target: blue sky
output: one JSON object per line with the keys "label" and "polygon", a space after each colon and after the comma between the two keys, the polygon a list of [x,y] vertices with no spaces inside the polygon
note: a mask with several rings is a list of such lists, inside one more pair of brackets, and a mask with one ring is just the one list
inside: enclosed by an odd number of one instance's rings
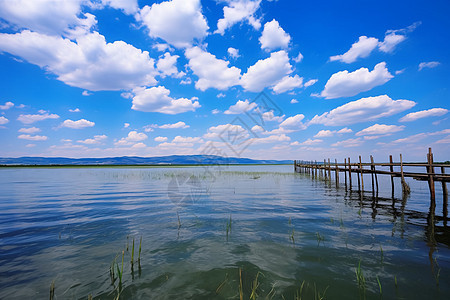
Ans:
{"label": "blue sky", "polygon": [[378,160],[402,153],[405,160],[425,160],[428,147],[432,147],[437,160],[448,160],[450,137],[449,107],[450,57],[450,3],[446,1],[296,1],[240,0],[218,1],[183,0],[161,1],[79,0],[58,1],[52,0],[0,0],[0,157],[36,156],[97,157],[120,156],[155,156],[177,154],[209,154],[267,159],[309,159],[338,158],[361,155],[365,161],[372,154]]}

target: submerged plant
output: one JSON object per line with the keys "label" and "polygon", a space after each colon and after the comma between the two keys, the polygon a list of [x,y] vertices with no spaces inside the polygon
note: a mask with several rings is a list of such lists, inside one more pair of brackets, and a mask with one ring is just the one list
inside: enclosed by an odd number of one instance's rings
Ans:
{"label": "submerged plant", "polygon": [[55,282],[54,279],[51,283],[50,288],[50,294],[49,299],[52,300],[54,299],[55,291]]}
{"label": "submerged plant", "polygon": [[380,294],[381,296],[382,294],[382,286],[378,276],[377,274],[376,278],[379,286]]}
{"label": "submerged plant", "polygon": [[250,299],[252,300],[256,300],[258,296],[257,291],[257,290],[259,286],[260,285],[258,281],[258,277],[260,273],[261,272],[258,272],[254,280],[251,285],[251,290]]}
{"label": "submerged plant", "polygon": [[316,232],[316,236],[318,244],[319,247],[321,241],[322,242],[324,241],[324,237],[318,232]]}
{"label": "submerged plant", "polygon": [[365,299],[366,284],[364,275],[361,268],[361,259],[358,264],[358,266],[355,270],[357,282],[359,290],[363,292],[364,297]]}
{"label": "submerged plant", "polygon": [[243,300],[243,291],[242,276],[242,270],[243,269],[239,268],[239,290],[240,300]]}

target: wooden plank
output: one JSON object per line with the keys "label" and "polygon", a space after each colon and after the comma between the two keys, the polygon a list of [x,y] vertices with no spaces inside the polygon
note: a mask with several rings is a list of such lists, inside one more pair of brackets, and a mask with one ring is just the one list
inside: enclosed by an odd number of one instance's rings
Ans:
{"label": "wooden plank", "polygon": [[[392,155],[389,156],[390,166],[390,170],[391,174],[394,172],[393,169],[393,162]],[[391,175],[391,182],[392,196],[394,199],[394,177]]]}
{"label": "wooden plank", "polygon": [[348,168],[349,172],[349,185],[351,191],[352,189],[352,183],[351,170],[351,166],[350,157],[348,157],[349,169]]}
{"label": "wooden plank", "polygon": [[359,160],[361,176],[361,181],[362,191],[364,191],[364,184],[363,175],[363,171],[361,159],[361,156],[359,156]]}
{"label": "wooden plank", "polygon": [[435,200],[435,192],[434,175],[433,158],[433,154],[431,148],[429,148],[429,151],[427,157],[429,165],[428,166],[428,173],[427,171],[429,177],[428,181],[430,192],[430,196],[433,203]]}

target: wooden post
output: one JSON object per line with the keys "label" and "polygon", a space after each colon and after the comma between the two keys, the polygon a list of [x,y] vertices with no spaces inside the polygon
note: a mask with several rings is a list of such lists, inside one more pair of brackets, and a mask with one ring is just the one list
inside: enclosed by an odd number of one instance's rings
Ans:
{"label": "wooden post", "polygon": [[326,164],[326,159],[324,159],[324,166],[323,164],[324,168],[324,172],[325,180],[327,180]]}
{"label": "wooden post", "polygon": [[351,170],[351,166],[350,157],[348,157],[349,169],[349,185],[351,191],[352,189],[352,183]]}
{"label": "wooden post", "polygon": [[402,192],[403,196],[408,195],[410,193],[410,189],[404,178],[403,168],[402,155],[401,153],[400,155],[400,160],[401,174]]}
{"label": "wooden post", "polygon": [[373,159],[372,155],[370,155],[371,163],[371,168],[370,166],[371,171],[371,175],[372,191],[373,196],[375,193],[374,178],[374,166]]}
{"label": "wooden post", "polygon": [[[374,175],[375,179],[375,187],[373,188],[374,190],[376,186],[376,192],[378,195],[378,182],[377,178],[376,169],[374,163],[373,157],[371,155],[371,162],[373,170],[373,174],[371,175]],[[372,178],[373,180],[373,177]],[[373,185],[373,182],[372,183]]]}
{"label": "wooden post", "polygon": [[435,200],[435,194],[434,175],[433,158],[433,154],[431,148],[429,148],[429,151],[427,156],[428,160],[428,173],[429,177],[428,180],[430,191],[430,196],[432,201],[434,202]]}
{"label": "wooden post", "polygon": [[358,191],[361,191],[361,186],[360,177],[360,173],[356,173],[358,182]]}
{"label": "wooden post", "polygon": [[345,185],[345,189],[347,192],[347,167],[346,158],[344,158],[344,169]]}
{"label": "wooden post", "polygon": [[335,173],[336,177],[335,175],[336,180],[335,178],[336,182],[336,187],[338,187],[339,183],[339,170],[337,162],[337,159],[335,159]]}
{"label": "wooden post", "polygon": [[317,180],[317,161],[315,161],[315,177]]}
{"label": "wooden post", "polygon": [[[444,197],[447,195],[448,195],[447,187],[446,182],[445,180],[442,180],[442,189]],[[442,166],[441,169],[441,174],[444,175],[445,173],[445,167]]]}
{"label": "wooden post", "polygon": [[328,158],[328,177],[331,183],[331,167],[330,158]]}
{"label": "wooden post", "polygon": [[296,172],[296,160],[294,160],[294,172]]}
{"label": "wooden post", "polygon": [[393,162],[392,155],[389,156],[390,164],[391,180],[392,197],[393,199],[394,197],[394,183],[393,166]]}
{"label": "wooden post", "polygon": [[364,191],[364,185],[363,176],[363,172],[362,165],[361,156],[359,156],[360,174],[361,172],[361,181],[362,191]]}

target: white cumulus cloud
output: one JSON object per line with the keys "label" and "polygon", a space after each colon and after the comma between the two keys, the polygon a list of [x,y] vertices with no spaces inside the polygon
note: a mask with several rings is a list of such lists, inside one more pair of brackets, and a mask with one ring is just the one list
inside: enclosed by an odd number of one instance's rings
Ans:
{"label": "white cumulus cloud", "polygon": [[172,76],[178,78],[179,78],[185,75],[185,73],[183,72],[179,72],[176,66],[177,60],[180,57],[177,55],[172,55],[168,52],[167,52],[162,56],[160,57],[157,63],[157,68],[161,73],[162,77],[168,76]]}
{"label": "white cumulus cloud", "polygon": [[257,0],[253,1],[249,0],[231,0],[228,5],[224,7],[223,11],[224,13],[224,17],[218,20],[217,29],[214,33],[218,33],[223,35],[227,29],[238,23],[243,21],[247,21],[251,25],[257,30],[259,30],[261,26],[260,20],[255,17],[255,13],[259,7],[261,0]]}
{"label": "white cumulus cloud", "polygon": [[149,30],[149,36],[153,38],[159,38],[176,47],[181,48],[190,47],[195,40],[201,40],[207,36],[208,27],[207,22],[201,11],[201,5],[200,0],[171,0],[144,6],[136,16],[137,19],[147,26]]}
{"label": "white cumulus cloud", "polygon": [[360,57],[363,58],[368,57],[373,50],[377,47],[379,42],[376,38],[364,36],[360,36],[357,42],[355,42],[347,52],[341,55],[331,56],[329,61],[336,61],[338,60],[347,63],[351,63],[355,61]]}
{"label": "white cumulus cloud", "polygon": [[409,122],[414,121],[418,119],[435,116],[440,116],[444,115],[448,113],[448,110],[443,108],[431,108],[433,109],[419,111],[417,112],[410,113],[406,115],[399,120],[401,122]]}
{"label": "white cumulus cloud", "polygon": [[253,65],[248,68],[246,73],[242,76],[241,80],[241,84],[245,90],[254,92],[258,92],[262,91],[266,87],[273,87],[288,74],[292,73],[292,67],[289,61],[288,55],[283,49],[277,52],[271,53],[269,58],[259,60]]}
{"label": "white cumulus cloud", "polygon": [[141,88],[134,90],[135,95],[132,101],[132,109],[134,110],[148,112],[157,112],[167,114],[175,114],[182,113],[190,111],[194,111],[201,106],[200,105],[196,97],[190,99],[184,98],[175,99],[169,96],[170,91],[163,86],[158,86],[147,89]]}
{"label": "white cumulus cloud", "polygon": [[139,133],[136,131],[130,131],[127,136],[127,137],[121,139],[114,144],[117,146],[127,146],[132,145],[138,142],[141,142],[147,139],[149,137],[144,133]]}
{"label": "white cumulus cloud", "polygon": [[24,124],[31,124],[35,122],[44,120],[49,119],[58,119],[59,117],[59,115],[55,114],[50,114],[44,111],[40,111],[39,114],[22,114],[16,119],[19,121],[23,123]]}
{"label": "white cumulus cloud", "polygon": [[13,107],[14,105],[14,103],[9,101],[7,102],[3,105],[0,105],[0,110],[7,110]]}
{"label": "white cumulus cloud", "polygon": [[296,75],[292,77],[290,76],[286,76],[284,77],[278,82],[276,84],[272,89],[276,94],[284,93],[284,92],[292,90],[296,88],[299,88],[303,86],[303,78],[298,76],[299,75]]}
{"label": "white cumulus cloud", "polygon": [[228,110],[225,111],[224,114],[241,114],[247,111],[254,109],[257,105],[257,104],[253,102],[251,104],[248,100],[242,101],[243,100],[238,100],[236,103],[236,104],[230,106]]}
{"label": "white cumulus cloud", "polygon": [[391,125],[379,124],[375,124],[371,126],[364,129],[360,131],[355,134],[356,136],[377,135],[385,135],[390,134],[401,131],[406,127],[404,126]]}
{"label": "white cumulus cloud", "polygon": [[27,134],[23,134],[18,136],[19,139],[22,139],[34,141],[44,141],[48,139],[48,137],[46,136],[34,135],[34,136]]}
{"label": "white cumulus cloud", "polygon": [[195,83],[195,87],[199,90],[204,91],[209,88],[215,88],[221,90],[225,90],[230,87],[239,84],[241,73],[241,69],[234,67],[228,67],[229,62],[217,58],[213,55],[197,47],[193,47],[185,51],[185,55],[189,60],[189,66],[192,70],[200,79]]}
{"label": "white cumulus cloud", "polygon": [[8,123],[10,121],[8,119],[2,116],[0,116],[0,125],[3,125]]}
{"label": "white cumulus cloud", "polygon": [[92,138],[91,138],[83,140],[79,140],[76,142],[81,143],[88,145],[99,144],[103,141],[107,139],[107,136],[105,135],[96,135]]}
{"label": "white cumulus cloud", "polygon": [[32,64],[37,65],[47,71],[56,75],[57,79],[71,86],[93,91],[106,90],[124,90],[131,89],[137,86],[152,85],[156,84],[154,62],[147,51],[142,51],[122,41],[116,41],[112,43],[106,43],[105,37],[95,32],[78,37],[75,42],[65,38],[47,35],[25,30],[20,33],[14,34],[0,34],[0,50],[22,58]]}
{"label": "white cumulus cloud", "polygon": [[434,68],[440,65],[440,62],[434,61],[430,61],[432,62],[421,62],[418,67],[419,71],[423,70],[425,68]]}
{"label": "white cumulus cloud", "polygon": [[81,129],[89,127],[92,127],[96,124],[93,122],[89,121],[85,119],[82,119],[75,121],[68,119],[66,120],[59,126],[63,127],[75,129]]}
{"label": "white cumulus cloud", "polygon": [[159,142],[165,142],[169,139],[167,137],[157,136],[159,137],[155,137],[154,140],[154,141]]}
{"label": "white cumulus cloud", "polygon": [[393,76],[388,70],[384,61],[375,66],[373,70],[371,71],[364,67],[350,73],[346,70],[333,74],[327,82],[324,89],[321,93],[321,96],[327,99],[331,99],[343,97],[348,97],[356,95],[362,92],[370,90],[375,87],[383,84],[390,80]]}
{"label": "white cumulus cloud", "polygon": [[308,124],[321,124],[329,126],[336,126],[345,125],[375,120],[384,117],[393,115],[411,108],[417,104],[413,101],[407,100],[394,100],[386,95],[379,95],[381,96],[363,98],[347,103],[321,115],[316,115]]}
{"label": "white cumulus cloud", "polygon": [[264,25],[264,29],[260,38],[259,39],[262,49],[266,49],[268,51],[280,48],[283,49],[287,48],[291,39],[289,34],[286,33],[275,19],[269,22]]}
{"label": "white cumulus cloud", "polygon": [[19,132],[24,133],[32,134],[42,131],[38,128],[34,127],[29,127],[31,128],[22,128],[18,130]]}
{"label": "white cumulus cloud", "polygon": [[229,47],[227,51],[230,57],[235,59],[239,57],[240,56],[239,54],[239,50],[235,48]]}

